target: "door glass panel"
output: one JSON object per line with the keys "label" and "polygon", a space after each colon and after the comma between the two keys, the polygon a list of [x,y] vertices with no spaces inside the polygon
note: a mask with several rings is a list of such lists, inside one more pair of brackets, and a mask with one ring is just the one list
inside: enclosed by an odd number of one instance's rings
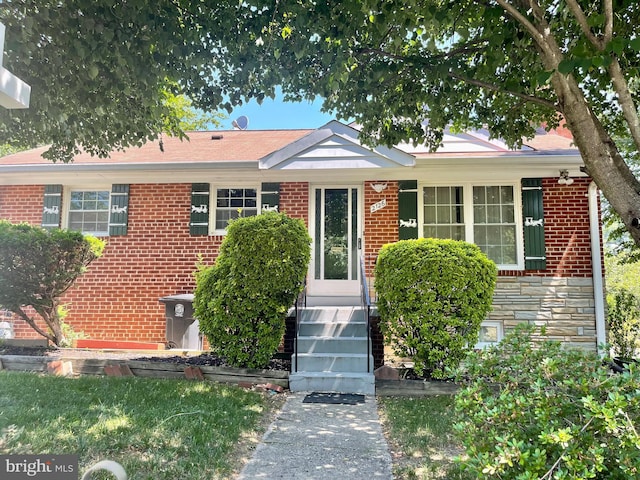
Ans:
{"label": "door glass panel", "polygon": [[349,217],[348,204],[348,189],[326,189],[324,199],[324,279],[331,279],[344,280],[348,279],[349,267],[349,225],[348,221]]}
{"label": "door glass panel", "polygon": [[358,279],[358,274],[359,263],[358,260],[358,237],[357,218],[358,206],[357,202],[358,192],[355,188],[351,190],[351,258],[350,256],[351,264],[351,279]]}
{"label": "door glass panel", "polygon": [[314,262],[315,266],[314,279],[321,279],[322,266],[321,261],[321,250],[320,246],[324,243],[321,240],[323,235],[321,225],[322,227],[322,189],[316,189],[315,192],[315,237]]}

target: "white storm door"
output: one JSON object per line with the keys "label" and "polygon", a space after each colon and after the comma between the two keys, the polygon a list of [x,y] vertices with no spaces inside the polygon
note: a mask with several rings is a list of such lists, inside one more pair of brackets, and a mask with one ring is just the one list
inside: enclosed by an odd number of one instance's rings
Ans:
{"label": "white storm door", "polygon": [[308,295],[321,295],[348,296],[359,295],[360,290],[359,279],[359,252],[361,247],[360,192],[359,187],[332,186],[320,187],[313,187],[312,223],[313,253],[308,291]]}

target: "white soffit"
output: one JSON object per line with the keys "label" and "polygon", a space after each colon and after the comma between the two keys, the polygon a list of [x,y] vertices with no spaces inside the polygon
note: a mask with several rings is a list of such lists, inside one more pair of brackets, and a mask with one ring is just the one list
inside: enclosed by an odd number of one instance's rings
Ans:
{"label": "white soffit", "polygon": [[259,169],[288,170],[342,169],[379,168],[393,168],[405,166],[411,167],[415,165],[415,157],[397,148],[390,148],[382,146],[371,148],[363,145],[358,139],[358,131],[337,121],[331,121],[324,126],[279,150],[268,155],[259,160]]}

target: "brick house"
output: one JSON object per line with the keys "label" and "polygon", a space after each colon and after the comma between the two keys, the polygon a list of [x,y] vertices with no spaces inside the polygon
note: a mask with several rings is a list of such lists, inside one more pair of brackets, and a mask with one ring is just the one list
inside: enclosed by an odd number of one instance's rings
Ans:
{"label": "brick house", "polygon": [[[483,327],[481,342],[493,342],[520,321],[546,324],[548,336],[593,350],[605,340],[599,199],[595,184],[580,171],[583,161],[567,136],[543,131],[519,150],[511,150],[482,131],[462,134],[446,133],[442,148],[434,153],[408,145],[370,148],[360,143],[356,129],[334,121],[316,130],[191,132],[189,142],[167,138],[102,159],[80,153],[71,164],[52,164],[40,157],[44,147],[0,158],[0,218],[52,227],[75,228],[107,238],[104,256],[95,262],[64,299],[70,305],[69,324],[91,338],[165,342],[165,309],[158,299],[171,294],[190,293],[194,289],[193,273],[199,254],[208,262],[214,262],[228,219],[238,215],[238,207],[247,215],[273,208],[305,220],[314,243],[308,279],[308,296],[331,298],[357,296],[360,288],[359,258],[363,258],[369,278],[378,252],[385,243],[422,236],[447,237],[473,241],[499,265],[499,278],[492,310]],[[14,328],[17,337],[35,336],[29,327],[15,319]]]}

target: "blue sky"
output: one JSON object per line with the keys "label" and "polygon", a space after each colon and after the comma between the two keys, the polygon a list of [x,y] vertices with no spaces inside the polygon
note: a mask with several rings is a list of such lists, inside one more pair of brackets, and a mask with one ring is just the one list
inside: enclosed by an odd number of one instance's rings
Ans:
{"label": "blue sky", "polygon": [[248,130],[280,129],[300,129],[317,128],[334,119],[333,115],[320,112],[322,100],[318,99],[313,102],[292,103],[283,101],[281,96],[276,96],[276,100],[265,99],[260,106],[255,100],[234,109],[229,118],[222,121],[222,129],[232,129],[231,121],[243,115],[249,118]]}

